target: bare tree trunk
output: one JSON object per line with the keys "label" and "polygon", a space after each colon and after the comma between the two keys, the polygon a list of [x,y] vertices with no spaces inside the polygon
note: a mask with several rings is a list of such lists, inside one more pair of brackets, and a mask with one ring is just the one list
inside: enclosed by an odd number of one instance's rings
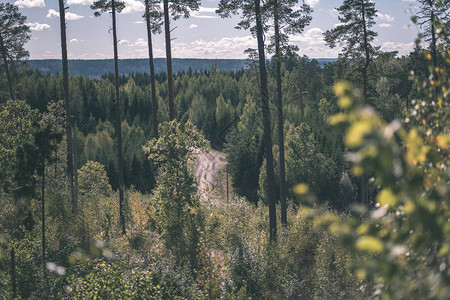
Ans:
{"label": "bare tree trunk", "polygon": [[77,174],[78,166],[78,151],[77,146],[78,148],[77,139],[77,126],[75,122],[74,132],[73,135],[74,139],[73,140],[73,146],[74,152],[73,150],[74,160],[74,168],[73,172],[74,176],[74,191],[75,197],[79,198],[78,197],[78,172]]}
{"label": "bare tree trunk", "polygon": [[436,68],[437,65],[437,47],[436,45],[437,41],[436,37],[434,21],[435,21],[435,17],[433,1],[429,0],[428,2],[430,11],[430,23],[431,29],[430,27],[431,33],[431,52],[433,63]]}
{"label": "bare tree trunk", "polygon": [[156,98],[155,70],[154,69],[153,48],[152,44],[150,15],[149,0],[145,0],[145,4],[146,10],[145,14],[147,29],[148,44],[149,58],[150,70],[151,88],[152,110],[153,125],[154,137],[158,138],[159,134],[158,133],[158,122],[157,118],[158,108],[158,104]]}
{"label": "bare tree trunk", "polygon": [[174,96],[172,66],[171,45],[170,30],[169,9],[168,4],[168,0],[163,0],[164,17],[165,33],[166,55],[167,72],[168,88],[168,95],[169,117],[169,121],[175,119]]}
{"label": "bare tree trunk", "polygon": [[270,120],[270,114],[268,94],[268,87],[265,60],[263,33],[260,8],[260,0],[254,0],[255,5],[256,23],[258,47],[259,63],[261,90],[261,102],[264,133],[264,141],[266,161],[267,181],[267,194],[269,206],[270,242],[276,242],[277,238],[276,217],[275,180],[273,163],[272,142]]}
{"label": "bare tree trunk", "polygon": [[10,254],[10,272],[12,291],[12,295],[13,299],[16,299],[17,297],[17,291],[16,276],[15,257],[15,252],[14,245],[11,249]]}
{"label": "bare tree trunk", "polygon": [[280,179],[280,193],[281,215],[281,223],[283,227],[287,228],[287,213],[286,192],[285,169],[285,160],[284,137],[283,105],[282,96],[281,62],[280,39],[279,16],[279,9],[277,0],[274,0],[274,12],[275,34],[275,46],[276,50],[275,57],[276,62],[277,100],[278,124],[279,148]]}
{"label": "bare tree trunk", "polygon": [[42,233],[41,231],[42,237],[42,254],[43,270],[43,274],[45,278],[46,270],[46,247],[45,226],[45,160],[46,159],[42,158],[42,164],[41,185],[41,206],[42,224],[41,222],[42,228]]}
{"label": "bare tree trunk", "polygon": [[[362,18],[363,26],[364,42],[365,58],[364,65],[362,71],[362,80],[363,98],[364,104],[368,103],[367,99],[368,89],[368,70],[371,58],[370,55],[370,51],[369,47],[367,30],[366,26],[365,17],[365,11],[364,0],[362,0]],[[362,204],[369,205],[368,192],[368,176],[364,173],[361,179],[361,200]]]}
{"label": "bare tree trunk", "polygon": [[15,92],[13,86],[12,79],[8,65],[6,50],[4,46],[3,38],[0,33],[0,47],[2,50],[2,56],[4,63],[8,84],[11,100],[15,100]]}
{"label": "bare tree trunk", "polygon": [[64,0],[59,0],[60,23],[61,37],[62,61],[62,68],[64,96],[65,112],[65,121],[66,143],[67,141],[66,150],[66,157],[67,169],[66,169],[70,187],[72,204],[72,212],[75,216],[77,209],[77,196],[74,191],[73,174],[73,152],[72,129],[72,120],[70,99],[69,86],[68,63],[67,51],[66,30],[65,13]]}
{"label": "bare tree trunk", "polygon": [[122,143],[120,102],[119,81],[118,56],[117,41],[116,22],[115,1],[116,0],[112,0],[112,11],[113,33],[114,60],[115,78],[115,93],[116,127],[116,134],[118,146],[118,164],[119,172],[118,176],[119,182],[119,208],[120,222],[122,234],[126,234],[125,220],[124,211],[124,194],[123,163],[123,152]]}

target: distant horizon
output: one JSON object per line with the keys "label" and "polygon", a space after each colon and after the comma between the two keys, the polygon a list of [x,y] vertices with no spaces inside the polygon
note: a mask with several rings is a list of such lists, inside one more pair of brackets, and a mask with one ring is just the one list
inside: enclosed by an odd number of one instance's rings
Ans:
{"label": "distant horizon", "polygon": [[[215,13],[219,0],[203,0],[198,11],[192,11],[189,19],[181,19],[171,22],[172,36],[172,56],[177,58],[220,59],[246,59],[244,51],[249,48],[257,48],[256,40],[248,30],[236,30],[235,26],[241,20],[239,16],[223,19]],[[93,0],[67,0],[67,36],[68,55],[69,59],[89,60],[113,58],[112,35],[107,32],[111,26],[111,18],[107,13],[95,19],[89,6]],[[409,20],[417,11],[417,5],[412,0],[376,0],[376,7],[378,12],[375,18],[376,24],[371,28],[379,34],[373,42],[375,46],[380,46],[383,52],[398,51],[400,56],[407,54],[413,50],[415,40],[421,30]],[[30,53],[30,59],[36,60],[49,59],[58,59],[61,55],[59,20],[59,9],[57,1],[41,0],[37,1],[13,0],[20,8],[20,12],[27,17],[27,23],[32,31],[31,39],[25,46]],[[301,56],[306,55],[310,58],[337,58],[341,51],[341,47],[329,48],[323,39],[323,33],[339,24],[336,8],[342,4],[342,0],[305,0],[313,9],[311,24],[300,34],[289,36],[291,44],[298,47],[297,53]],[[117,16],[117,28],[119,57],[123,59],[148,58],[147,34],[145,23],[142,17],[144,9],[143,0],[124,0],[127,6],[125,10]],[[164,34],[152,35],[154,57],[165,58],[165,45]],[[267,33],[267,40],[273,34],[273,30]]]}
{"label": "distant horizon", "polygon": [[[197,60],[248,60],[248,58],[212,58],[184,57],[172,57],[172,60],[176,59]],[[91,61],[98,60],[112,60],[115,58],[70,58],[67,60],[72,61],[81,60],[86,61],[93,60]],[[39,58],[33,59],[29,58],[28,61],[35,61],[56,60],[63,60],[60,58]],[[149,58],[142,57],[130,58],[120,58],[119,56],[119,60],[148,60]],[[306,56],[310,59],[320,60],[321,59],[338,59],[338,57],[310,57]],[[166,57],[154,57],[154,59],[166,59]],[[270,58],[267,58],[267,60],[271,60],[271,56]]]}

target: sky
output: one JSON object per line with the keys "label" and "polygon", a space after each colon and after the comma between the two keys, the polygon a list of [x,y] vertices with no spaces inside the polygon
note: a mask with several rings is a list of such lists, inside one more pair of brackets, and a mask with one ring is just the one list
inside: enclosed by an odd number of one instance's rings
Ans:
{"label": "sky", "polygon": [[[215,13],[219,0],[202,0],[200,10],[191,13],[190,19],[181,19],[171,22],[172,34],[172,56],[176,58],[204,58],[215,59],[246,58],[244,50],[257,47],[256,39],[252,37],[249,31],[234,29],[241,17],[237,16],[223,20]],[[94,18],[94,11],[89,7],[93,0],[66,0],[66,12],[68,51],[69,59],[104,59],[113,57],[111,25],[111,16],[106,13]],[[61,56],[58,0],[0,0],[0,2],[9,2],[19,6],[21,13],[27,17],[27,22],[31,30],[31,40],[25,45],[30,54],[30,59],[55,59]],[[417,10],[414,0],[374,0],[378,12],[373,29],[379,35],[373,43],[384,51],[398,51],[400,55],[408,54],[412,49],[419,30],[409,19]],[[342,4],[342,0],[304,0],[313,7],[312,21],[302,34],[289,37],[292,44],[299,46],[298,53],[313,58],[336,58],[340,52],[339,48],[330,49],[323,40],[322,33],[336,26],[339,22],[336,8]],[[143,18],[144,0],[124,0],[126,7],[122,13],[117,16],[117,20],[120,58],[148,58],[148,53],[145,22]],[[154,57],[165,57],[164,33],[153,36]]]}

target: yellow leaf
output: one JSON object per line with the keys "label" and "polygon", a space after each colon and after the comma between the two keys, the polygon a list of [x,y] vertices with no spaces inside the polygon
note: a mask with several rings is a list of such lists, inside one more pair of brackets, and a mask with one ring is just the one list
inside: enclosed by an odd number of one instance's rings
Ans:
{"label": "yellow leaf", "polygon": [[384,189],[378,194],[377,199],[377,203],[378,201],[381,205],[382,206],[386,205],[391,208],[396,205],[397,201],[396,197],[390,189]]}
{"label": "yellow leaf", "polygon": [[372,127],[369,121],[364,120],[353,124],[350,128],[346,136],[346,142],[348,146],[352,147],[356,147],[362,144],[362,140],[365,135],[371,131]]}
{"label": "yellow leaf", "polygon": [[384,250],[384,246],[381,240],[375,237],[371,236],[363,236],[358,239],[356,243],[356,247],[358,250],[370,252],[374,253],[378,253]]}
{"label": "yellow leaf", "polygon": [[331,125],[336,125],[343,122],[347,120],[347,116],[341,113],[338,113],[328,118],[328,123]]}
{"label": "yellow leaf", "polygon": [[349,90],[350,87],[348,83],[344,82],[339,82],[334,85],[334,91],[336,95],[336,96],[340,97],[345,95],[346,91]]}
{"label": "yellow leaf", "polygon": [[309,190],[309,186],[306,184],[303,183],[296,185],[293,190],[295,194],[299,195],[303,195],[307,194]]}
{"label": "yellow leaf", "polygon": [[340,97],[338,101],[338,105],[342,108],[348,108],[352,105],[352,101],[350,97],[344,96],[345,97]]}

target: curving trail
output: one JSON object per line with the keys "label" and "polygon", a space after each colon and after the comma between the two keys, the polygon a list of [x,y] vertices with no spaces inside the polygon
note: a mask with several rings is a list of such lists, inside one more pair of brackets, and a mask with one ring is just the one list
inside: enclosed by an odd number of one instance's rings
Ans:
{"label": "curving trail", "polygon": [[216,191],[216,187],[218,186],[218,176],[220,171],[224,169],[227,163],[225,155],[222,153],[211,149],[208,153],[198,150],[194,150],[193,155],[195,159],[195,163],[193,171],[197,179],[199,193],[200,195],[200,199],[204,201],[210,200],[211,201],[217,201],[218,199]]}

